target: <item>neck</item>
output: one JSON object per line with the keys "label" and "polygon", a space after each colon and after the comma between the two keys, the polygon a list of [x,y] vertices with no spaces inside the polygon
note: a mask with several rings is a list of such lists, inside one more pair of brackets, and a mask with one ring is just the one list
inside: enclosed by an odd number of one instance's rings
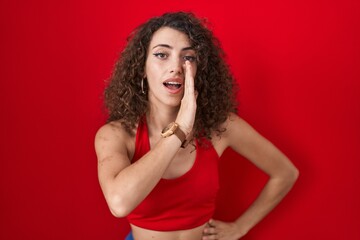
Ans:
{"label": "neck", "polygon": [[147,113],[147,119],[148,125],[150,125],[153,129],[157,130],[161,130],[169,124],[169,123],[174,122],[177,116],[179,109],[179,107],[159,106],[153,104],[149,104],[149,110]]}
{"label": "neck", "polygon": [[160,106],[159,104],[149,103],[149,109],[146,115],[147,117],[147,123],[150,129],[155,131],[158,132],[160,131],[170,123],[175,121],[179,110],[179,105],[178,107],[174,107],[166,105],[162,105]]}

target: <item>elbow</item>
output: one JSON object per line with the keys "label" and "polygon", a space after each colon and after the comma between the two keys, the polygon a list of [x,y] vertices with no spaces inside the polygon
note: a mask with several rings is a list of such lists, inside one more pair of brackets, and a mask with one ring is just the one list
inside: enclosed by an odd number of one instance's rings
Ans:
{"label": "elbow", "polygon": [[278,182],[280,185],[287,186],[287,188],[291,188],[295,183],[297,180],[299,176],[299,171],[295,166],[291,166],[285,169],[284,169],[276,175],[272,175],[271,178],[275,180],[274,181]]}
{"label": "elbow", "polygon": [[292,166],[287,172],[286,177],[287,181],[292,185],[296,182],[299,177],[299,170],[294,166]]}
{"label": "elbow", "polygon": [[118,218],[122,218],[127,216],[129,213],[126,209],[122,208],[116,208],[109,206],[110,210],[110,211],[114,217]]}
{"label": "elbow", "polygon": [[112,215],[118,218],[122,218],[127,216],[132,210],[132,208],[131,208],[126,204],[125,203],[124,199],[120,196],[112,196],[108,198],[107,197],[107,201],[111,214],[112,212]]}
{"label": "elbow", "polygon": [[292,177],[292,178],[294,182],[297,181],[298,177],[299,179],[299,171],[295,166],[293,170],[292,171],[292,175],[291,173]]}

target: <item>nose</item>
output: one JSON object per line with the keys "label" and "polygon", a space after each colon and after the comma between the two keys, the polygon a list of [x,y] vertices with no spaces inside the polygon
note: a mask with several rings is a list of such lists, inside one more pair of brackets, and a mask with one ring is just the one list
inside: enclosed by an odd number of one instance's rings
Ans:
{"label": "nose", "polygon": [[176,73],[174,74],[179,75],[183,74],[183,61],[180,60],[182,59],[175,58],[177,59],[173,59],[173,60],[170,67],[170,73]]}

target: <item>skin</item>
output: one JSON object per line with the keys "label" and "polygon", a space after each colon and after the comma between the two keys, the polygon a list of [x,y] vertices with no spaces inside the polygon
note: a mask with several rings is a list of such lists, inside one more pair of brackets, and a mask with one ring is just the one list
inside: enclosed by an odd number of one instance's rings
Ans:
{"label": "skin", "polygon": [[[194,88],[194,77],[196,73],[196,63],[194,59],[196,52],[192,49],[188,38],[184,33],[164,26],[155,32],[149,46],[145,68],[145,72],[149,87],[148,93],[149,103],[149,110],[146,114],[150,140],[151,150],[135,163],[131,164],[135,149],[135,137],[128,134],[119,122],[115,121],[102,126],[98,131],[95,138],[95,147],[98,159],[98,171],[99,181],[106,200],[111,211],[116,217],[124,217],[132,211],[152,190],[161,178],[176,178],[190,170],[194,163],[196,153],[190,145],[184,149],[180,148],[181,142],[175,135],[165,138],[160,137],[161,130],[171,122],[175,121],[190,139],[195,118],[197,93]],[[156,239],[160,240],[177,239],[191,240],[208,239],[234,240],[242,237],[276,206],[291,188],[298,176],[298,171],[285,155],[278,150],[274,145],[259,134],[246,122],[235,114],[231,114],[223,126],[227,129],[219,139],[214,132],[212,144],[220,157],[225,149],[230,147],[243,156],[269,175],[269,180],[254,203],[234,222],[224,222],[210,218],[208,223],[193,229],[168,232],[153,231],[132,226],[133,236],[137,239]],[[162,83],[168,79],[176,79],[183,83],[180,91],[174,94],[165,89]]]}

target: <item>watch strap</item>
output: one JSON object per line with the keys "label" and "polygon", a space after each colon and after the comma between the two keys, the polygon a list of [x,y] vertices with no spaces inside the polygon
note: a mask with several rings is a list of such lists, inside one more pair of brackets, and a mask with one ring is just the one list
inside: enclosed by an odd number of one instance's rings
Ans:
{"label": "watch strap", "polygon": [[181,145],[182,148],[185,148],[187,145],[186,136],[184,132],[178,127],[180,126],[178,126],[175,131],[174,134],[178,137],[182,144]]}
{"label": "watch strap", "polygon": [[186,141],[186,135],[180,128],[178,123],[172,122],[165,128],[163,130],[161,134],[164,138],[168,137],[174,134],[181,142],[181,147],[184,148],[188,145],[188,141]]}

